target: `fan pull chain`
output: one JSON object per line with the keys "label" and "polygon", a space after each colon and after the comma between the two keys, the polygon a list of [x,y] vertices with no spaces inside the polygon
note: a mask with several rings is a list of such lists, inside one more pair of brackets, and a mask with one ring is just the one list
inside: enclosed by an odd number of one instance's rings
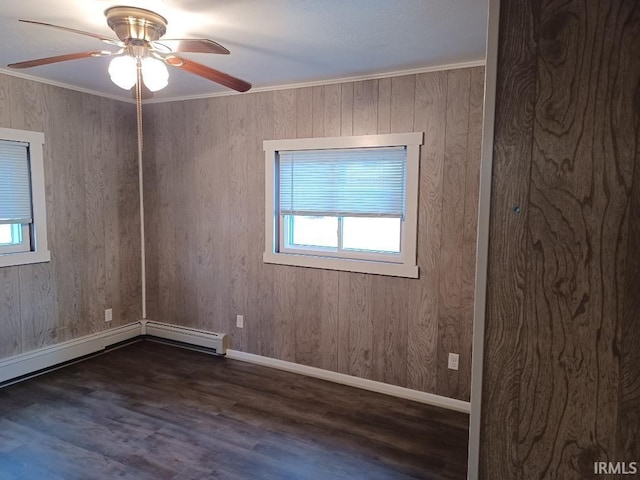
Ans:
{"label": "fan pull chain", "polygon": [[136,99],[137,125],[138,143],[138,154],[140,161],[142,157],[143,145],[143,137],[142,114],[142,82],[141,63],[138,58],[137,64]]}
{"label": "fan pull chain", "polygon": [[144,220],[143,187],[143,134],[142,111],[142,83],[141,60],[137,58],[137,64],[136,99],[137,128],[138,165],[139,175],[140,228],[141,242],[141,275],[142,319],[146,321],[146,265]]}

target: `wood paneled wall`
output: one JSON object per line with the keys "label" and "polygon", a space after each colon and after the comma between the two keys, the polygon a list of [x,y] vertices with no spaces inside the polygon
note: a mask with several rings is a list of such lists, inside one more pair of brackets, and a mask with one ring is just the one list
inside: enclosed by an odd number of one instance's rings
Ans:
{"label": "wood paneled wall", "polygon": [[[227,333],[232,336],[232,348],[465,400],[469,395],[478,184],[484,69],[475,68],[356,82],[146,106],[145,200],[147,241],[148,315],[150,319]],[[264,168],[263,139],[373,134],[424,130],[425,140],[421,155],[418,261],[420,269],[419,280],[263,264],[264,236]],[[447,369],[447,352],[460,353],[460,370],[456,372]],[[245,329],[235,328],[236,313],[245,315]]]}
{"label": "wood paneled wall", "polygon": [[[139,210],[135,130],[135,107],[128,104],[0,74],[0,127],[39,131],[45,133],[44,162],[49,247],[52,255],[52,262],[32,265],[0,268],[0,359],[141,319]],[[113,308],[113,320],[109,325],[104,322],[104,308]]]}
{"label": "wood paneled wall", "polygon": [[[552,1],[548,0],[501,0],[497,98],[491,209],[489,267],[482,410],[481,477],[488,479],[569,479],[594,478],[594,461],[640,461],[640,154],[640,3],[635,0]],[[520,205],[520,216],[512,210]]]}

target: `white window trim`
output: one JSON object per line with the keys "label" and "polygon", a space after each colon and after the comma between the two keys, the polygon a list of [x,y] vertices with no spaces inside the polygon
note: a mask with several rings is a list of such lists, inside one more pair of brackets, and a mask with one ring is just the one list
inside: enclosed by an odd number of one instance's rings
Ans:
{"label": "white window trim", "polygon": [[31,185],[32,195],[33,221],[30,234],[32,250],[21,252],[0,254],[0,267],[21,265],[46,262],[52,260],[48,248],[46,214],[43,147],[45,138],[44,133],[4,128],[0,128],[0,140],[24,142],[29,144]]}
{"label": "white window trim", "polygon": [[[418,278],[419,274],[417,263],[417,231],[420,145],[423,145],[423,132],[336,137],[273,140],[265,140],[262,145],[265,152],[265,250],[262,260],[267,263],[394,276],[413,278]],[[407,146],[406,207],[401,249],[403,263],[397,263],[374,260],[346,259],[316,256],[309,254],[280,253],[276,251],[279,235],[278,228],[279,224],[275,183],[276,175],[276,154],[282,150],[306,150],[371,147],[391,147],[394,146]]]}

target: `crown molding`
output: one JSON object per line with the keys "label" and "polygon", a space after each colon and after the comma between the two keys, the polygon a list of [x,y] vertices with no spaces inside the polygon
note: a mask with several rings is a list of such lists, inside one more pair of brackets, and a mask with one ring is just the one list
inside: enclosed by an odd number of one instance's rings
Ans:
{"label": "crown molding", "polygon": [[[367,80],[388,78],[393,77],[459,69],[485,66],[485,60],[480,60],[438,65],[409,69],[346,77],[340,77],[322,80],[253,88],[246,94],[293,89],[336,84]],[[212,93],[145,100],[144,104],[166,103],[179,101],[194,100],[243,94],[233,91],[225,91]]]}
{"label": "crown molding", "polygon": [[[252,88],[248,93],[254,93],[275,91],[336,84],[409,75],[476,67],[485,66],[485,60],[471,61],[447,64],[378,73],[321,80]],[[41,78],[0,67],[0,73],[45,84],[63,88],[127,103],[135,104],[135,100],[80,87]],[[142,104],[153,104],[212,98],[236,95],[242,94],[234,91],[220,92],[164,98],[145,99]]]}

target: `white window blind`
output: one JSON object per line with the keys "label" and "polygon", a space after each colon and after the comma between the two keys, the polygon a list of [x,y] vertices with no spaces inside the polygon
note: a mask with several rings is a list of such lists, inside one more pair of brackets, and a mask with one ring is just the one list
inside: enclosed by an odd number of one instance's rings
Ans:
{"label": "white window blind", "polygon": [[0,141],[0,224],[21,224],[32,223],[33,219],[31,196],[31,187],[28,148],[28,144],[14,141]]}
{"label": "white window blind", "polygon": [[375,147],[373,148],[359,148],[291,151],[280,151],[278,163],[279,213],[283,215],[377,217],[389,217],[404,218],[405,211],[407,156],[406,147]]}

